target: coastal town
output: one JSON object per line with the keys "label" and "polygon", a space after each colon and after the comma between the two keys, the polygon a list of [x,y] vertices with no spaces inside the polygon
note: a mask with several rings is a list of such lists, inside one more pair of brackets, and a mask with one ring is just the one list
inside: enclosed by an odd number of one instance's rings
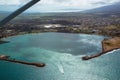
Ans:
{"label": "coastal town", "polygon": [[[0,27],[0,38],[10,36],[21,34],[32,33],[50,32],[56,32],[73,33],[77,33],[94,34],[98,35],[113,36],[120,36],[120,15],[113,14],[109,14],[109,16],[105,17],[103,16],[106,14],[84,14],[83,16],[83,14],[76,16],[60,16],[59,18],[59,15],[55,16],[40,16],[39,14],[33,15],[25,14],[18,17],[7,24],[3,27]],[[23,18],[24,16],[24,20]]]}

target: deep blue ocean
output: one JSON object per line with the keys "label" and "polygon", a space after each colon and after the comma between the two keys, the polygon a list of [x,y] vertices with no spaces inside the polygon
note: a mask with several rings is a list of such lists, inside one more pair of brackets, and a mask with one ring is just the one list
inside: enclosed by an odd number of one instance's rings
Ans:
{"label": "deep blue ocean", "polygon": [[82,34],[62,33],[40,33],[38,34],[29,34],[21,35],[5,38],[2,40],[10,41],[9,43],[1,44],[0,45],[0,54],[8,55],[15,59],[24,61],[33,62],[44,63],[47,65],[43,68],[35,67],[36,66],[31,66],[15,63],[0,61],[0,80],[120,80],[120,50],[117,50],[109,53],[97,58],[91,59],[93,60],[85,61],[81,60],[81,56],[82,57],[86,55],[95,54],[101,52],[102,48],[101,45],[101,41],[106,37],[104,36],[92,35]]}

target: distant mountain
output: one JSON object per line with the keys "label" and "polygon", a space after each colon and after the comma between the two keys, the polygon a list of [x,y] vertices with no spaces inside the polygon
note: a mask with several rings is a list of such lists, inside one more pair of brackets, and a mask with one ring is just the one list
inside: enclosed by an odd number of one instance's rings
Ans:
{"label": "distant mountain", "polygon": [[120,4],[118,3],[117,3],[110,5],[101,7],[99,8],[94,9],[85,11],[85,12],[90,13],[96,12],[101,13],[120,13]]}

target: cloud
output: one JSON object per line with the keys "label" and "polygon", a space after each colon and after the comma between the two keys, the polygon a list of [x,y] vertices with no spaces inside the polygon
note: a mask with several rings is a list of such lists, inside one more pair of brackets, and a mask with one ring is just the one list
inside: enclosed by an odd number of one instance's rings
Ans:
{"label": "cloud", "polygon": [[16,5],[20,4],[19,0],[0,0],[0,5]]}
{"label": "cloud", "polygon": [[[102,6],[106,4],[107,6],[107,4],[111,4],[119,1],[120,0],[48,0],[50,1],[46,0],[40,0],[42,1],[38,4],[48,5],[52,5],[50,6],[55,5],[62,7],[60,6],[67,7],[75,7],[73,8],[77,7],[75,8],[87,9],[97,7]],[[94,3],[94,4],[93,5],[93,3]]]}
{"label": "cloud", "polygon": [[[62,10],[60,9],[65,10],[66,10],[70,9],[68,10],[72,9],[70,10],[76,9],[83,10],[95,8],[102,6],[111,4],[120,1],[118,0],[42,0],[33,7],[31,8],[38,10],[38,11],[41,10],[50,10],[48,11],[55,10]],[[30,1],[32,0],[0,0],[0,5],[21,5],[25,4]]]}
{"label": "cloud", "polygon": [[[45,5],[50,4],[51,4],[52,7],[53,3],[55,5],[59,4],[58,7],[59,5],[66,6],[84,6],[91,5],[91,3],[101,3],[99,4],[105,3],[109,3],[107,4],[111,3],[119,1],[120,0],[75,0],[77,1],[73,0],[42,0],[38,3],[41,4],[47,4]],[[32,1],[30,0],[0,0],[0,4],[5,5],[14,5],[17,4],[15,5],[23,4],[29,1]]]}
{"label": "cloud", "polygon": [[91,3],[94,5],[100,5],[109,4],[106,2],[99,1],[101,2]]}

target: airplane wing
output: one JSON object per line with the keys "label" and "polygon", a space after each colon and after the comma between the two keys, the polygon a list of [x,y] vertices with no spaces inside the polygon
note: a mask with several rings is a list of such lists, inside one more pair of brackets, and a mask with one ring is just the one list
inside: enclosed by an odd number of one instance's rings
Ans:
{"label": "airplane wing", "polygon": [[22,7],[18,9],[14,12],[8,16],[0,22],[0,27],[4,26],[4,25],[17,16],[29,8],[41,0],[33,0],[27,3],[27,4]]}

